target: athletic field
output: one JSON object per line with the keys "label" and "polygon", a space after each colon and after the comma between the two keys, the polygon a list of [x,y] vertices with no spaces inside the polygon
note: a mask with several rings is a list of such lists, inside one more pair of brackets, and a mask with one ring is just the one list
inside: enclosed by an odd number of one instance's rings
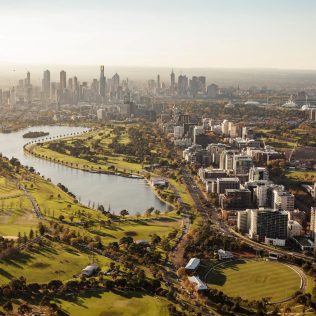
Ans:
{"label": "athletic field", "polygon": [[213,270],[206,274],[206,282],[211,288],[215,288],[222,291],[229,296],[236,297],[240,297],[244,299],[256,300],[264,298],[269,298],[273,302],[291,297],[296,291],[300,289],[301,277],[289,267],[281,263],[268,261],[242,260],[236,260],[234,261],[225,263],[215,266]]}

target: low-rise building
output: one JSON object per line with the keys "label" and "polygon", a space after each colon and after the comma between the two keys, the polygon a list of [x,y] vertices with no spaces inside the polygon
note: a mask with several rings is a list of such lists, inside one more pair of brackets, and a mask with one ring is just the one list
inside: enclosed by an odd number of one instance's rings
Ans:
{"label": "low-rise building", "polygon": [[224,249],[220,249],[219,248],[218,253],[219,260],[223,260],[232,259],[234,258],[234,254],[233,256],[232,252],[223,250]]}
{"label": "low-rise building", "polygon": [[100,270],[99,266],[95,264],[90,264],[92,265],[89,265],[83,269],[81,273],[82,273],[82,275],[89,277],[98,273]]}
{"label": "low-rise building", "polygon": [[200,264],[200,259],[198,258],[191,258],[185,267],[185,269],[191,272],[195,271],[198,267]]}
{"label": "low-rise building", "polygon": [[196,291],[200,291],[207,290],[207,286],[202,282],[198,276],[190,276],[192,277],[188,277],[188,279],[190,282],[195,284],[195,289]]}

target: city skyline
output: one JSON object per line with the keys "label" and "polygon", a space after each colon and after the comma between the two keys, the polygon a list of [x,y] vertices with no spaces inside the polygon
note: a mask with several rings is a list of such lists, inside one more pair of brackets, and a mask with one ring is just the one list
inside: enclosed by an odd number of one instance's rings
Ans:
{"label": "city skyline", "polygon": [[293,1],[266,2],[243,0],[239,2],[226,0],[219,3],[212,1],[182,1],[151,3],[144,1],[114,3],[110,1],[93,0],[88,3],[81,1],[44,1],[32,0],[22,4],[15,0],[8,3],[3,3],[0,15],[0,37],[6,48],[0,54],[0,62],[6,62],[28,64],[44,64],[48,66],[54,64],[91,65],[105,64],[109,65],[190,68],[200,67],[243,68],[316,69],[316,62],[314,58],[316,46],[312,41],[315,24],[313,14],[316,4],[311,0]]}

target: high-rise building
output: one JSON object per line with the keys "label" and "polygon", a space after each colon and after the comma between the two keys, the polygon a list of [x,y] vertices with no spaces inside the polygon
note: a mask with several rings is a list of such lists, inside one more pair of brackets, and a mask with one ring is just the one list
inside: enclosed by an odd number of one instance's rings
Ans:
{"label": "high-rise building", "polygon": [[255,209],[253,210],[248,210],[250,213],[250,223],[249,234],[250,238],[266,243],[280,246],[284,246],[287,238],[288,226],[288,212],[284,211],[280,211],[269,209]]}
{"label": "high-rise building", "polygon": [[158,74],[157,77],[157,90],[159,91],[161,89],[161,85],[160,74]]}
{"label": "high-rise building", "polygon": [[241,155],[234,155],[233,162],[233,168],[235,175],[244,175],[248,174],[250,169],[253,165],[253,160],[251,156],[244,155],[240,154]]}
{"label": "high-rise building", "polygon": [[180,75],[178,78],[178,95],[181,96],[187,96],[188,94],[189,86],[189,82],[188,77],[184,75]]}
{"label": "high-rise building", "polygon": [[101,98],[104,100],[106,95],[106,79],[104,73],[104,65],[101,65],[100,68],[100,81],[99,86],[100,92],[99,90]]}
{"label": "high-rise building", "polygon": [[42,86],[42,90],[43,96],[45,99],[49,99],[50,97],[50,84],[51,86],[50,79],[50,72],[49,70],[45,70],[43,74]]}
{"label": "high-rise building", "polygon": [[119,90],[120,82],[120,77],[116,72],[112,78],[111,85],[111,92],[115,94],[117,94]]}
{"label": "high-rise building", "polygon": [[280,191],[276,189],[277,190],[273,190],[273,208],[277,210],[294,211],[294,195],[288,192],[282,191]]}
{"label": "high-rise building", "polygon": [[170,75],[171,83],[170,87],[171,91],[171,94],[174,95],[175,91],[175,75],[173,69],[172,70],[172,71]]}
{"label": "high-rise building", "polygon": [[65,88],[66,90],[66,73],[63,69],[60,73],[60,89],[61,93]]}
{"label": "high-rise building", "polygon": [[267,180],[269,180],[269,174],[267,169],[263,167],[255,167],[253,166],[249,171],[249,181]]}
{"label": "high-rise building", "polygon": [[31,85],[31,81],[30,72],[28,70],[27,74],[26,83],[29,87]]}

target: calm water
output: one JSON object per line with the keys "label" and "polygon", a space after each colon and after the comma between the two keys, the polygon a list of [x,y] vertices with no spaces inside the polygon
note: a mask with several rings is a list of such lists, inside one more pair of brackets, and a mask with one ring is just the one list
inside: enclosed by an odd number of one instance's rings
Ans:
{"label": "calm water", "polygon": [[106,209],[111,205],[111,210],[117,213],[122,209],[126,209],[131,213],[142,212],[151,206],[162,211],[169,207],[160,201],[155,195],[144,179],[133,179],[110,175],[90,173],[70,168],[60,165],[25,154],[23,150],[23,145],[33,139],[25,139],[21,136],[29,131],[42,131],[51,133],[48,137],[52,137],[86,130],[85,128],[79,127],[55,126],[41,126],[23,129],[17,132],[6,134],[0,133],[0,152],[5,156],[9,158],[13,157],[18,158],[23,165],[32,166],[43,175],[51,179],[54,184],[62,183],[73,193],[74,193],[81,202],[87,205],[88,203],[103,204]]}

